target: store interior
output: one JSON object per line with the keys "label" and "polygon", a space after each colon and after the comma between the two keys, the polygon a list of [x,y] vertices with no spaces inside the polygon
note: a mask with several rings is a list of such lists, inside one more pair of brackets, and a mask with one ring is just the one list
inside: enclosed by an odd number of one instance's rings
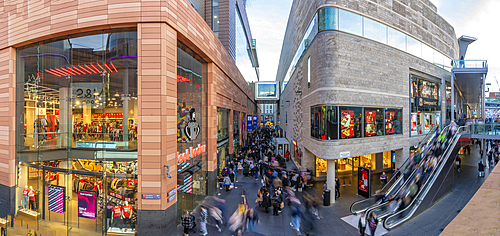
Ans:
{"label": "store interior", "polygon": [[[358,171],[358,167],[364,167],[372,170],[372,172],[379,172],[386,171],[391,169],[395,160],[395,151],[385,151],[387,152],[371,154],[359,156],[340,159],[335,159],[336,173],[337,176],[348,175],[357,175]],[[316,177],[320,179],[326,178],[327,172],[327,161],[328,160],[316,157]]]}

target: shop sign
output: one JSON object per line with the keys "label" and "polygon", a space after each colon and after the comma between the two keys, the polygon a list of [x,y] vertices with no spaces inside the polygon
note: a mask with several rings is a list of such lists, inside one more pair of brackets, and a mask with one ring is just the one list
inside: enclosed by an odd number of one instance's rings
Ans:
{"label": "shop sign", "polygon": [[340,157],[341,159],[350,157],[351,155],[350,156],[350,151],[345,151],[347,152],[340,152]]}
{"label": "shop sign", "polygon": [[363,196],[367,198],[369,198],[371,194],[371,170],[367,168],[361,167],[359,167],[358,170],[358,195]]}
{"label": "shop sign", "polygon": [[157,194],[143,194],[142,199],[161,199],[161,195]]}
{"label": "shop sign", "polygon": [[186,135],[189,140],[190,141],[195,140],[199,134],[200,132],[200,127],[198,123],[195,118],[195,109],[193,108],[191,108],[189,114],[190,112],[190,119],[186,125],[184,129]]}
{"label": "shop sign", "polygon": [[177,189],[175,188],[173,189],[172,190],[168,192],[167,196],[169,197],[174,195],[175,193],[176,195]]}
{"label": "shop sign", "polygon": [[438,100],[436,99],[431,99],[423,97],[417,97],[417,105],[420,107],[426,107],[437,108],[438,106]]}
{"label": "shop sign", "polygon": [[253,116],[253,126],[255,130],[257,127],[257,116]]}
{"label": "shop sign", "polygon": [[176,196],[176,194],[173,195],[168,198],[168,202],[170,202],[174,200],[175,200]]}
{"label": "shop sign", "polygon": [[102,109],[103,101],[104,97],[103,90],[103,83],[72,83],[71,86],[72,96],[74,100],[73,104],[79,105],[80,104],[87,104],[91,105],[93,109]]}
{"label": "shop sign", "polygon": [[96,217],[96,194],[95,192],[85,191],[78,191],[78,217],[86,218],[91,219],[95,219]]}
{"label": "shop sign", "polygon": [[201,154],[206,152],[206,145],[200,146],[202,145],[198,144],[198,147],[194,148],[192,147],[188,149],[186,149],[184,153],[181,153],[177,152],[177,158],[178,164],[180,164],[184,162],[192,159]]}
{"label": "shop sign", "polygon": [[252,125],[253,119],[252,117],[254,116],[250,115],[247,115],[247,132],[251,132],[253,131],[252,129]]}

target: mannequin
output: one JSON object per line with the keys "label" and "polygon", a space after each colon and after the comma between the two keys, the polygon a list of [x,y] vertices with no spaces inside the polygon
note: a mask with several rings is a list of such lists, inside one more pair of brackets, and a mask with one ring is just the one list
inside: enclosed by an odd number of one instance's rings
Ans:
{"label": "mannequin", "polygon": [[21,202],[21,205],[23,209],[27,209],[28,205],[28,199],[29,201],[28,196],[29,190],[27,185],[26,185],[23,191],[23,198]]}
{"label": "mannequin", "polygon": [[118,226],[120,229],[121,232],[122,230],[121,218],[122,216],[122,208],[118,205],[117,205],[112,208],[112,226],[110,227],[115,227],[115,226],[118,221]]}
{"label": "mannequin", "polygon": [[35,210],[35,191],[34,191],[32,186],[29,187],[30,189],[28,194],[29,198],[29,206],[30,210],[36,211]]}
{"label": "mannequin", "polygon": [[126,226],[127,222],[132,230],[134,229],[134,228],[131,223],[131,219],[133,210],[133,207],[131,205],[130,206],[126,200],[125,203],[123,207],[122,206],[123,211],[123,215],[122,217],[124,220],[124,226]]}

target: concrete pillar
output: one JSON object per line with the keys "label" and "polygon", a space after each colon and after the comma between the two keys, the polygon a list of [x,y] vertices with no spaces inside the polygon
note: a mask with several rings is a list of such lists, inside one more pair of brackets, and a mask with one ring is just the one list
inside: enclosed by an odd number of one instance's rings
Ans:
{"label": "concrete pillar", "polygon": [[327,162],[327,189],[329,189],[331,191],[330,198],[331,196],[330,201],[331,203],[335,203],[335,160],[333,159],[328,159]]}

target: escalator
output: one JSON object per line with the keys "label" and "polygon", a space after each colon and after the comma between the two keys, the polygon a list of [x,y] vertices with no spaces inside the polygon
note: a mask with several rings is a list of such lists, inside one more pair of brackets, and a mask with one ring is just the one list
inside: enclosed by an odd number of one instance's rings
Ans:
{"label": "escalator", "polygon": [[381,209],[379,213],[382,215],[383,225],[388,231],[398,226],[421,213],[430,207],[444,196],[453,190],[454,186],[454,169],[455,159],[460,149],[470,143],[469,135],[470,137],[469,127],[465,127],[460,127],[449,142],[448,146],[446,146],[441,159],[435,170],[430,173],[428,178],[424,181],[416,195],[412,198],[410,203],[404,208],[393,213],[388,211],[387,207],[385,207],[386,210]]}
{"label": "escalator", "polygon": [[[387,196],[396,195],[404,184],[403,181],[403,172],[408,166],[410,162],[408,158],[402,165],[393,175],[386,185],[381,190],[385,192]],[[382,200],[379,200],[375,197],[372,197],[365,199],[352,203],[350,210],[352,214],[358,214],[366,211],[370,209],[375,208],[380,205],[383,204]],[[422,140],[419,144],[417,149],[423,150],[424,154],[427,150],[424,150],[429,147],[431,143],[435,142],[436,138],[435,133],[438,126],[434,126],[431,130]]]}

